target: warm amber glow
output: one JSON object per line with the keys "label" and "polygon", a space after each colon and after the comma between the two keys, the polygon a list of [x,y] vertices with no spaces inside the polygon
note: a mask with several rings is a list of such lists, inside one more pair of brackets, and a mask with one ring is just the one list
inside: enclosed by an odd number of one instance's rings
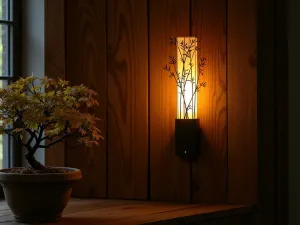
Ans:
{"label": "warm amber glow", "polygon": [[178,45],[177,52],[177,70],[179,79],[183,82],[181,82],[182,87],[177,86],[177,119],[193,119],[197,118],[197,92],[195,91],[197,82],[197,51],[194,49],[197,47],[197,41],[192,45],[196,45],[196,47],[190,48],[192,54],[188,57],[186,54],[189,48],[182,48],[182,42],[186,47],[190,46],[192,40],[198,40],[193,37],[178,37],[177,40]]}

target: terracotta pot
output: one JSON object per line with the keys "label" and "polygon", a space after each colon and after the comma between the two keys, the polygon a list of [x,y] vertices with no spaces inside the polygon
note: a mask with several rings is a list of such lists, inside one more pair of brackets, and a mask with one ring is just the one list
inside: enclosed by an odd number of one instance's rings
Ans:
{"label": "terracotta pot", "polygon": [[69,201],[72,190],[72,185],[74,181],[81,179],[81,172],[79,169],[71,168],[63,168],[71,171],[66,173],[32,174],[28,174],[6,173],[11,169],[4,169],[0,170],[0,182],[4,191],[5,198],[17,222],[37,223],[38,222],[53,222],[60,219],[63,211]]}

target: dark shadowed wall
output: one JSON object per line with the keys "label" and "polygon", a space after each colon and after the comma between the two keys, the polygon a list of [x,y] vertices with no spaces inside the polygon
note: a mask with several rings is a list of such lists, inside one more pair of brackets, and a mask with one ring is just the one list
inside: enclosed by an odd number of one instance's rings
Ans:
{"label": "dark shadowed wall", "polygon": [[288,179],[289,187],[288,191],[289,195],[289,225],[295,225],[299,224],[299,205],[298,205],[300,198],[299,187],[300,189],[300,181],[299,177],[300,171],[299,161],[300,155],[299,128],[300,122],[299,118],[300,110],[300,106],[299,102],[300,96],[300,90],[298,85],[300,81],[299,72],[299,58],[300,46],[299,42],[300,38],[300,2],[296,0],[290,0],[288,6],[288,29],[289,71],[289,124],[289,149],[289,168]]}

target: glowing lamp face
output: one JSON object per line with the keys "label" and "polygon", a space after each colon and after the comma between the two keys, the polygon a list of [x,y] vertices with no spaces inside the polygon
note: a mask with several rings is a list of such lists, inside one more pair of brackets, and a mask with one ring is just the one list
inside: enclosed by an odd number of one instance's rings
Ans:
{"label": "glowing lamp face", "polygon": [[178,79],[179,81],[177,87],[177,119],[197,119],[197,94],[196,90],[197,82],[197,50],[196,52],[197,46],[197,39],[193,37],[178,37],[177,40],[178,45],[177,52],[177,67]]}

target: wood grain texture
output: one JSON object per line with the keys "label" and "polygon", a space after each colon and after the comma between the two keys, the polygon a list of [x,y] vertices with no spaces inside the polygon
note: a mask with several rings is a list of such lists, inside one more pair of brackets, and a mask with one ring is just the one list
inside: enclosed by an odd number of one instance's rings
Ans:
{"label": "wood grain texture", "polygon": [[[98,100],[100,104],[96,109],[89,112],[104,120],[99,122],[98,127],[102,130],[102,134],[106,139],[106,116],[107,106],[106,102],[107,96],[106,84],[107,80],[106,69],[106,0],[94,0],[90,1],[82,0],[66,0],[66,75],[67,79],[71,81],[71,84],[85,84],[99,93]],[[91,148],[72,148],[72,143],[68,143],[67,150],[67,166],[80,168],[83,175],[83,180],[79,182],[74,186],[73,193],[74,196],[90,197],[106,197],[106,141],[101,141],[99,145]]]}
{"label": "wood grain texture", "polygon": [[117,220],[108,219],[101,224],[110,225],[136,225],[140,224],[163,225],[220,225],[226,224],[235,225],[250,225],[250,223],[242,223],[241,218],[239,220],[233,219],[235,220],[230,219],[237,216],[244,218],[249,215],[251,211],[251,207],[238,206],[226,205],[213,205],[209,206],[193,205],[187,206],[181,205],[176,206],[172,205],[158,205],[154,203],[147,205],[137,205],[137,211],[128,210],[124,206],[125,210],[122,212],[129,217],[124,217]]}
{"label": "wood grain texture", "polygon": [[146,199],[148,191],[147,175],[148,171],[148,46],[147,5],[147,0],[110,0],[108,3],[108,72],[108,171],[108,198],[136,199]]}
{"label": "wood grain texture", "polygon": [[198,52],[198,59],[204,56],[207,60],[207,64],[204,69],[204,76],[200,78],[208,83],[207,87],[202,89],[198,94],[198,116],[202,132],[201,141],[201,154],[197,161],[193,164],[192,179],[192,195],[193,201],[209,203],[216,202],[227,202],[227,118],[226,91],[227,87],[226,80],[226,0],[192,0],[192,36],[197,37],[199,41],[198,46],[200,49]]}
{"label": "wood grain texture", "polygon": [[176,83],[163,70],[164,65],[168,63],[169,56],[176,56],[176,48],[169,45],[169,37],[189,36],[189,0],[151,0],[149,9],[150,37],[149,42],[150,46],[150,137],[150,198],[154,200],[190,201],[190,166],[188,162],[182,161],[175,155],[174,142],[174,133],[176,113],[176,104],[177,90]]}
{"label": "wood grain texture", "polygon": [[[47,224],[70,225],[80,225],[84,224],[95,225],[101,224],[106,225],[126,225],[149,224],[162,224],[175,225],[191,224],[220,225],[224,224],[239,225],[253,225],[251,222],[253,215],[253,210],[252,206],[220,204],[216,205],[209,205],[189,204],[156,202],[115,200],[101,200],[89,199],[87,200],[71,201],[65,211],[62,220],[55,223],[49,223]],[[10,215],[5,212],[0,211],[0,222],[9,225],[17,224],[13,221],[12,215]]]}
{"label": "wood grain texture", "polygon": [[77,200],[76,198],[76,201],[70,201],[65,210],[64,211],[64,215],[72,213],[75,214],[79,212],[85,211],[98,209],[102,209],[114,207],[128,206],[129,205],[133,206],[136,204],[142,203],[139,201],[123,200],[119,200],[99,199],[83,199]]}
{"label": "wood grain texture", "polygon": [[[65,0],[46,0],[45,3],[45,75],[52,78],[58,78],[65,79]],[[46,165],[53,166],[65,166],[65,143],[60,143],[50,148],[45,150],[45,161]]]}
{"label": "wood grain texture", "polygon": [[256,9],[256,1],[252,0],[246,0],[242,1],[236,0],[228,0],[228,93],[228,192],[228,200],[232,203],[257,203],[257,73],[256,50],[257,46]]}

